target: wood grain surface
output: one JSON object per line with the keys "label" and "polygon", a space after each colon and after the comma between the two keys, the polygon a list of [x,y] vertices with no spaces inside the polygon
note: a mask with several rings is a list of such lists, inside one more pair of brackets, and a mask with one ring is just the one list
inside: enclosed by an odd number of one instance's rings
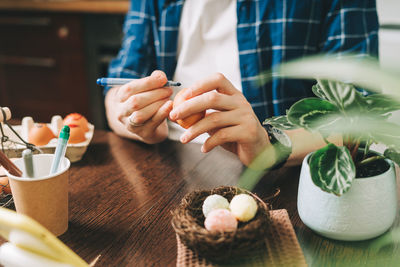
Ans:
{"label": "wood grain surface", "polygon": [[[196,144],[183,145],[178,142],[166,141],[157,145],[148,145],[121,138],[110,132],[96,130],[94,138],[82,160],[73,164],[70,171],[69,230],[59,238],[86,261],[90,262],[97,258],[96,266],[175,266],[177,253],[175,234],[171,225],[171,210],[177,206],[184,195],[192,190],[211,188],[221,185],[235,185],[244,167],[236,156],[219,148],[207,154],[200,153],[200,145]],[[267,174],[260,182],[254,191],[262,198],[266,199],[274,193],[277,187],[281,190],[281,194],[270,202],[274,209],[287,209],[307,262],[309,266],[396,266],[400,265],[399,246],[390,246],[377,252],[372,250],[370,246],[374,240],[359,242],[339,242],[320,237],[304,226],[298,217],[296,205],[299,167],[281,169]]]}

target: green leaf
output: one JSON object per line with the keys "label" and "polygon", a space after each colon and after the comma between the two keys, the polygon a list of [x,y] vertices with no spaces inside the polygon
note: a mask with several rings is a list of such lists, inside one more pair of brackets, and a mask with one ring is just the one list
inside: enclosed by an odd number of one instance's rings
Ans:
{"label": "green leaf", "polygon": [[333,104],[344,113],[347,111],[356,110],[363,110],[366,105],[366,101],[364,97],[359,93],[353,85],[340,82],[329,81],[325,80],[318,80],[318,83],[312,87],[314,93],[321,98],[328,101]]}
{"label": "green leaf", "polygon": [[268,145],[263,149],[241,175],[241,176],[237,184],[238,187],[251,191],[254,190],[253,189],[259,181],[268,171],[276,163],[276,159],[271,155],[275,155],[275,149],[272,145]]}
{"label": "green leaf", "polygon": [[327,146],[314,152],[311,157],[309,163],[312,180],[316,186],[329,193],[332,193],[338,196],[342,195],[349,190],[356,174],[354,163],[348,150],[346,147],[338,147],[333,144],[328,144]]}
{"label": "green leaf", "polygon": [[367,107],[368,112],[375,115],[381,115],[389,113],[400,109],[400,102],[395,100],[392,96],[383,94],[373,94],[375,95],[370,95],[365,98],[366,99]]}
{"label": "green leaf", "polygon": [[[352,95],[352,89],[344,88],[349,94],[343,93],[348,98],[341,105],[345,110],[344,114],[334,105],[338,111],[334,111],[330,108],[317,110],[315,115],[310,108],[306,114],[297,113],[293,109],[292,118],[288,115],[287,121],[309,130],[313,128],[323,134],[334,133],[343,133],[351,140],[361,141],[370,144],[374,141],[383,143],[399,152],[400,148],[400,126],[386,122],[391,111],[398,108],[398,104],[390,102],[390,98],[400,102],[400,76],[395,70],[381,69],[379,61],[361,59],[355,55],[346,56],[335,54],[331,56],[322,55],[307,57],[282,64],[273,69],[260,74],[258,82],[262,85],[277,77],[301,79],[313,79],[343,81],[349,81],[355,86],[367,89],[380,93],[382,89],[391,94],[391,97],[374,96],[363,97],[365,106],[360,105],[357,94]],[[270,152],[265,151],[262,156],[256,158],[249,168],[242,174],[241,181],[248,188],[252,188],[257,183],[264,173],[261,168],[267,168],[274,163],[270,158]],[[351,171],[354,167],[348,152],[339,152],[348,166],[339,166],[338,170],[342,169]],[[328,100],[322,88],[315,86],[312,91],[323,100]],[[328,162],[323,166],[322,171],[327,171],[328,164],[336,161]],[[327,82],[326,87],[334,86]],[[340,158],[337,152],[334,157]],[[324,179],[320,178],[321,184]],[[340,182],[340,179],[334,181]]]}
{"label": "green leaf", "polygon": [[389,148],[384,151],[384,157],[385,157],[393,161],[398,165],[400,165],[400,152],[393,148]]}
{"label": "green leaf", "polygon": [[317,98],[306,98],[297,102],[289,109],[288,114],[288,121],[295,125],[302,127],[308,130],[314,131],[317,130],[321,131],[325,127],[336,122],[338,120],[342,118],[336,106],[325,100]]}
{"label": "green leaf", "polygon": [[318,97],[324,100],[328,100],[328,98],[326,96],[322,87],[318,82],[317,84],[313,85],[312,88],[313,93]]}
{"label": "green leaf", "polygon": [[264,119],[263,125],[269,124],[282,130],[291,130],[296,129],[299,127],[289,122],[287,116],[285,115],[282,116],[279,116],[268,118],[265,120]]}

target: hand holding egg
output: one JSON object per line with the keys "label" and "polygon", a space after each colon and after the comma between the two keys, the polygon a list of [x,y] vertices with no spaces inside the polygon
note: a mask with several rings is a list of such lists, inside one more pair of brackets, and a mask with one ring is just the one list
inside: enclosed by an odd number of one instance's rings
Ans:
{"label": "hand holding egg", "polygon": [[[243,94],[221,73],[217,73],[198,81],[189,88],[181,91],[176,97],[174,101],[174,108],[169,115],[171,120],[179,122],[180,119],[184,128],[190,127],[190,130],[184,132],[180,137],[180,141],[185,144],[191,141],[202,134],[206,133],[210,136],[204,143],[201,148],[202,153],[206,153],[214,149],[215,147],[220,146],[236,154],[244,165],[249,165],[260,152],[264,150],[264,147],[269,145],[269,141],[267,133],[260,123],[251,105]],[[205,110],[209,111],[204,115]]]}
{"label": "hand holding egg", "polygon": [[[202,111],[204,112],[197,113],[184,118],[185,119],[179,119],[175,121],[181,126],[186,129],[188,128],[200,120],[205,117],[205,111]],[[188,100],[182,97],[183,93],[187,90],[187,88],[183,88],[185,89],[180,90],[176,95],[173,102],[173,108],[175,108],[186,100]]]}

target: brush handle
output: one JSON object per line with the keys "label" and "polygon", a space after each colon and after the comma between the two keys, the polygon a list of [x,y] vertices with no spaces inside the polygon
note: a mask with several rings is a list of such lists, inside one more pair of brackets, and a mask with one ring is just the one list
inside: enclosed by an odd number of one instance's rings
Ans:
{"label": "brush handle", "polygon": [[22,175],[22,171],[11,161],[8,158],[1,150],[0,152],[0,163],[10,174],[14,176],[21,177]]}

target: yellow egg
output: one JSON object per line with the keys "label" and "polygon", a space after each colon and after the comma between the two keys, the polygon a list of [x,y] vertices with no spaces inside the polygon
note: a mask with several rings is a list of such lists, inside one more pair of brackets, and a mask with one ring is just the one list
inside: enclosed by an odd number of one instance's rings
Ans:
{"label": "yellow egg", "polygon": [[249,220],[253,219],[257,212],[258,207],[256,202],[252,196],[245,194],[240,194],[235,196],[234,196],[230,203],[230,209],[232,213],[239,221],[244,222],[251,221]]}

